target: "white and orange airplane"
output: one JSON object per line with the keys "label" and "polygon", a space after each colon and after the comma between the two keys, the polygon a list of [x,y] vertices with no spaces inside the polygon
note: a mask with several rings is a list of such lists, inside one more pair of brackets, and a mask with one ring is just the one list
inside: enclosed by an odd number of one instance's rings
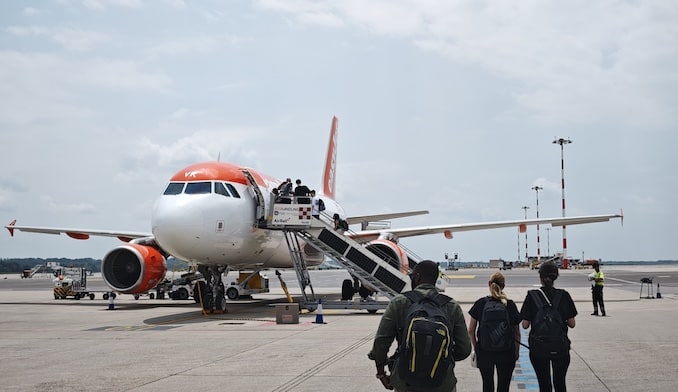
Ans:
{"label": "white and orange airplane", "polygon": [[[256,170],[232,163],[220,162],[206,162],[194,164],[180,170],[171,177],[167,186],[154,205],[151,221],[151,233],[123,231],[68,228],[54,228],[16,225],[16,220],[5,226],[13,237],[15,230],[34,233],[65,234],[73,238],[83,240],[93,236],[117,237],[125,243],[115,247],[103,257],[101,269],[104,281],[113,291],[128,294],[141,294],[153,289],[163,280],[166,272],[166,258],[171,256],[189,263],[202,273],[206,281],[202,301],[204,308],[225,310],[226,304],[222,275],[229,270],[253,270],[287,268],[293,267],[288,245],[281,231],[261,228],[260,221],[271,206],[270,195],[281,181]],[[527,225],[546,224],[561,226],[608,221],[623,215],[611,214],[574,217],[550,218],[373,230],[364,230],[348,233],[367,242],[367,248],[398,262],[404,272],[409,266],[407,254],[398,244],[398,238],[439,233],[450,239],[454,232],[510,227],[518,227],[523,231]],[[333,117],[320,197],[326,206],[325,214],[337,213],[351,224],[379,221],[427,213],[422,211],[347,217],[342,207],[335,200],[338,119]],[[324,259],[324,254],[307,244],[302,244],[307,266],[319,265]]]}

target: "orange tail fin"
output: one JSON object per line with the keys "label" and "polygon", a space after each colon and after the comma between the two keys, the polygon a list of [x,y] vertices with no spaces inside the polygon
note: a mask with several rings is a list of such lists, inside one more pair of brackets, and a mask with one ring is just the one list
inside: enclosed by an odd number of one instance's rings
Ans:
{"label": "orange tail fin", "polygon": [[336,160],[337,144],[338,124],[338,120],[336,116],[333,116],[332,123],[326,160],[323,181],[323,194],[328,197],[334,200],[335,198],[336,176]]}

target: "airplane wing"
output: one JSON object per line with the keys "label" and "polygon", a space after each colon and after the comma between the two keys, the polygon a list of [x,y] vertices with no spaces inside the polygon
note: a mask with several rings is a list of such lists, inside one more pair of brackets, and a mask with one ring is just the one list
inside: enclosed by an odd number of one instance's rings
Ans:
{"label": "airplane wing", "polygon": [[16,220],[14,220],[5,226],[13,237],[14,233],[14,230],[37,233],[48,234],[65,234],[70,237],[76,239],[85,240],[93,236],[116,237],[122,241],[127,242],[139,238],[152,237],[151,233],[105,230],[78,229],[70,228],[56,228],[27,226],[16,226]]}
{"label": "airplane wing", "polygon": [[623,215],[617,214],[610,214],[608,215],[596,215],[573,217],[547,218],[539,219],[517,220],[475,223],[431,226],[397,229],[369,230],[358,232],[353,236],[365,239],[376,239],[383,233],[389,233],[401,238],[406,237],[443,233],[447,239],[452,238],[454,232],[458,232],[479,230],[510,227],[519,227],[522,231],[524,227],[539,224],[549,224],[552,226],[566,226],[601,222],[605,222],[615,218],[621,218],[623,223]]}
{"label": "airplane wing", "polygon": [[419,215],[427,214],[430,212],[426,210],[415,211],[394,213],[377,214],[373,215],[355,216],[347,217],[346,219],[347,223],[352,224],[357,224],[359,223],[365,225],[370,222],[399,218],[412,216]]}

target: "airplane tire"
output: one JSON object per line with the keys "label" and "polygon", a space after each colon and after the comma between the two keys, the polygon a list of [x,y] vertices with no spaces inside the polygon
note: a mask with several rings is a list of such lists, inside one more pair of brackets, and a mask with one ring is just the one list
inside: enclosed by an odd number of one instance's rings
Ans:
{"label": "airplane tire", "polygon": [[346,279],[342,282],[341,299],[344,300],[350,300],[354,297],[353,296],[355,293],[352,280],[348,279]]}
{"label": "airplane tire", "polygon": [[104,293],[103,296],[103,298],[104,300],[108,300],[109,296],[109,295],[108,293]]}
{"label": "airplane tire", "polygon": [[95,299],[95,295],[94,293],[90,293],[89,296],[90,300],[94,300]]}

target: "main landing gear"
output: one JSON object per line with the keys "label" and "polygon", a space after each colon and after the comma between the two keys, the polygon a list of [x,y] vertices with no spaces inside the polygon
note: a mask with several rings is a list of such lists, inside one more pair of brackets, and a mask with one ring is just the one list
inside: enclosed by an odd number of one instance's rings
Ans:
{"label": "main landing gear", "polygon": [[205,279],[205,282],[201,281],[197,281],[194,291],[194,295],[197,303],[202,303],[203,310],[213,314],[216,311],[224,313],[227,313],[226,304],[225,288],[222,279],[222,274],[226,269],[226,267],[220,266],[213,266],[209,267],[205,266],[200,266],[198,269]]}

